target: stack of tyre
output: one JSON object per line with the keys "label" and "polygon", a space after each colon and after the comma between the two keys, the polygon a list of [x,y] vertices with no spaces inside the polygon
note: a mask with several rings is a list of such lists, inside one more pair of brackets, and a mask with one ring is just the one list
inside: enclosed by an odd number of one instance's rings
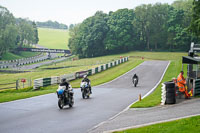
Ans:
{"label": "stack of tyre", "polygon": [[169,104],[175,104],[176,102],[176,98],[175,83],[173,82],[166,82],[164,83],[166,87],[166,102],[164,103]]}

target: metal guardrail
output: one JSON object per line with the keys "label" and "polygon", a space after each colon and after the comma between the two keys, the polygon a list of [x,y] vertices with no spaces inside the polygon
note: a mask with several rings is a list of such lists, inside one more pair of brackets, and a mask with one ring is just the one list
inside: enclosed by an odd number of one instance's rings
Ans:
{"label": "metal guardrail", "polygon": [[105,64],[101,65],[95,68],[84,71],[82,71],[70,74],[66,74],[59,77],[60,76],[56,76],[48,78],[43,78],[35,79],[34,82],[34,89],[39,89],[41,87],[48,86],[53,84],[57,84],[60,83],[60,79],[65,78],[69,81],[79,78],[82,78],[85,74],[89,75],[93,75],[100,72],[110,68],[114,66],[118,65],[124,62],[128,61],[128,57],[126,57],[121,59]]}

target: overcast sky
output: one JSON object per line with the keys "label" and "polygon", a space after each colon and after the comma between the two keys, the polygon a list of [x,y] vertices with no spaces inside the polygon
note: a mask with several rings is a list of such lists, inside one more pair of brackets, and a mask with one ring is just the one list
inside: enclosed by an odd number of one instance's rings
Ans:
{"label": "overcast sky", "polygon": [[5,7],[16,17],[29,18],[30,20],[43,22],[48,20],[57,21],[60,23],[63,23],[68,25],[71,24],[81,23],[83,20],[95,14],[95,12],[100,10],[104,12],[104,13],[108,13],[110,11],[115,11],[119,9],[125,8],[132,9],[139,5],[144,4],[148,4],[150,3],[155,4],[156,2],[167,3],[171,4],[175,0],[0,0],[0,5]]}

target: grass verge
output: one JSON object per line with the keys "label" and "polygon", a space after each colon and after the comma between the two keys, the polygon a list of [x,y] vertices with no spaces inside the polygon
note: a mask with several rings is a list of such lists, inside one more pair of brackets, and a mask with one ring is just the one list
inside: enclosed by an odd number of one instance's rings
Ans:
{"label": "grass verge", "polygon": [[157,124],[152,125],[139,128],[124,130],[126,131],[113,132],[116,133],[196,133],[200,132],[200,116],[195,116],[193,117],[187,118],[179,120]]}
{"label": "grass verge", "polygon": [[18,54],[14,54],[9,52],[5,53],[2,57],[2,60],[13,60],[18,59],[31,57],[35,56],[39,54],[38,52],[27,52],[21,51],[23,52],[19,52],[21,53],[17,55]]}
{"label": "grass verge", "polygon": [[47,28],[38,28],[39,42],[38,41],[39,45],[40,45],[45,47],[55,49],[53,48],[58,49],[68,49],[68,43],[69,35],[68,30],[53,29]]}

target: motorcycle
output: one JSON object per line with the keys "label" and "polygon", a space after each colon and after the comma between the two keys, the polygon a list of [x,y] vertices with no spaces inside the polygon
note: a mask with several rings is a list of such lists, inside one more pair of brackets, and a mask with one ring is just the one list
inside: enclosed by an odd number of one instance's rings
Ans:
{"label": "motorcycle", "polygon": [[86,82],[81,82],[81,86],[82,98],[85,99],[86,97],[89,98],[91,93],[89,88],[89,84]]}
{"label": "motorcycle", "polygon": [[59,86],[56,92],[58,97],[58,105],[60,109],[63,109],[64,106],[69,105],[70,109],[73,105],[74,103],[73,93],[73,90],[71,86],[72,85],[69,85],[69,89],[66,89],[66,86]]}
{"label": "motorcycle", "polygon": [[138,79],[136,78],[132,78],[132,80],[134,87],[136,87],[138,83]]}

